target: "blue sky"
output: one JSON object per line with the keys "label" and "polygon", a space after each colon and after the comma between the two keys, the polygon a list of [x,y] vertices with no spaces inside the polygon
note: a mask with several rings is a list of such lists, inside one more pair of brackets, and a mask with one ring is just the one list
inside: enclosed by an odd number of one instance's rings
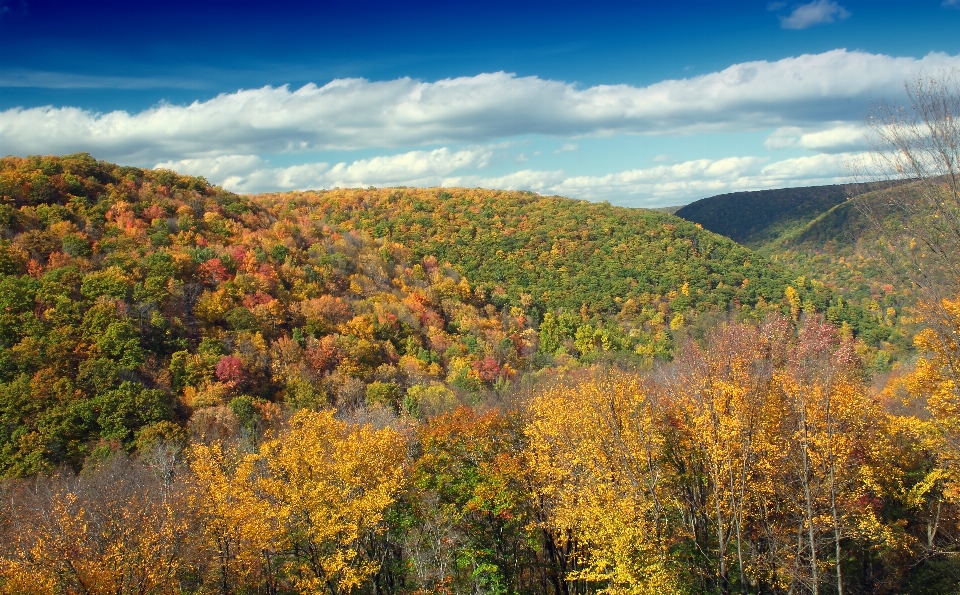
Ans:
{"label": "blue sky", "polygon": [[856,0],[685,2],[283,2],[59,2],[0,0],[0,154],[85,152],[123,164],[166,168],[197,175],[241,192],[375,185],[476,186],[523,189],[632,206],[666,206],[724,192],[844,181],[843,165],[865,149],[862,123],[872,101],[899,98],[905,81],[918,73],[960,67],[960,0]]}

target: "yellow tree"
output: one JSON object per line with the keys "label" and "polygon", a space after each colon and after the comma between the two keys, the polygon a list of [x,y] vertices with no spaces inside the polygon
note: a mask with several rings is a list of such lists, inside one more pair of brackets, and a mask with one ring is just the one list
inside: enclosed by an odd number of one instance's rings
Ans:
{"label": "yellow tree", "polygon": [[384,515],[403,485],[406,450],[404,436],[389,428],[376,430],[369,426],[353,426],[335,418],[333,411],[315,412],[303,410],[292,416],[288,430],[263,444],[255,458],[260,471],[243,477],[249,479],[248,487],[262,505],[270,509],[280,522],[285,556],[278,571],[301,593],[347,593],[363,584],[378,570],[378,563],[367,556],[363,548],[364,541],[384,531]]}
{"label": "yellow tree", "polygon": [[929,328],[919,332],[914,343],[924,354],[918,361],[915,372],[909,377],[908,386],[913,394],[925,397],[926,407],[931,416],[930,420],[942,440],[942,459],[945,467],[956,472],[960,463],[960,379],[960,332],[960,297],[953,299],[942,299],[940,308],[949,321],[944,333]]}
{"label": "yellow tree", "polygon": [[178,495],[162,489],[142,467],[128,466],[122,459],[104,464],[106,468],[90,469],[82,477],[37,478],[32,486],[24,485],[11,496],[0,563],[0,594],[139,595],[175,593],[177,574],[184,568],[183,549],[188,527],[176,510],[183,504]]}
{"label": "yellow tree", "polygon": [[[225,451],[219,443],[211,446],[200,444],[191,449],[190,464],[194,482],[190,505],[197,522],[202,548],[199,572],[206,582],[216,584],[220,593],[226,595],[239,586],[271,579],[270,567],[281,540],[280,521],[268,502],[258,497],[251,488],[251,482],[257,473],[257,456],[232,450]],[[212,565],[205,564],[205,558],[213,561]]]}
{"label": "yellow tree", "polygon": [[[824,583],[829,581],[840,595],[844,592],[843,561],[843,542],[855,537],[872,538],[871,529],[877,526],[876,511],[869,503],[868,492],[874,429],[883,419],[876,403],[866,395],[859,360],[850,341],[842,341],[833,326],[807,320],[800,330],[798,341],[791,349],[787,364],[776,371],[774,378],[775,390],[781,394],[789,409],[786,426],[790,428],[788,462],[792,477],[784,494],[787,505],[791,507],[797,525],[798,545],[794,560],[793,583],[803,584],[814,594],[820,593]],[[799,573],[800,561],[805,559],[810,573]],[[824,573],[830,565],[835,578],[830,581]],[[825,549],[819,546],[824,540],[829,544]]]}
{"label": "yellow tree", "polygon": [[610,594],[683,593],[682,571],[672,563],[667,551],[683,528],[672,523],[667,512],[675,507],[666,488],[660,456],[662,448],[661,419],[637,376],[619,375],[547,390],[530,404],[532,419],[528,428],[531,469],[539,494],[546,507],[546,531],[571,554],[561,565],[567,569],[566,580],[596,586],[597,592]]}
{"label": "yellow tree", "polygon": [[[915,494],[916,504],[929,508],[926,515],[927,533],[924,547],[929,555],[941,555],[946,546],[940,538],[943,533],[942,522],[951,516],[943,509],[945,505],[954,509],[960,506],[960,382],[957,362],[960,358],[960,299],[941,299],[941,310],[945,317],[947,330],[942,322],[938,328],[926,328],[915,337],[915,344],[922,353],[914,369],[901,382],[908,393],[910,402],[921,404],[924,415],[904,416],[902,421],[917,440],[934,457],[935,463],[917,487],[922,493]],[[955,541],[949,547],[954,548],[958,545]]]}
{"label": "yellow tree", "polygon": [[743,325],[730,325],[717,330],[704,349],[692,343],[685,346],[670,374],[658,384],[658,390],[669,404],[674,423],[677,448],[672,449],[670,459],[686,496],[684,501],[690,532],[697,544],[697,550],[715,570],[715,581],[721,592],[728,593],[734,589],[730,566],[735,566],[740,590],[745,592],[749,584],[769,579],[769,561],[758,559],[748,541],[754,527],[759,525],[776,489],[783,452],[780,432],[782,405],[769,390],[774,367],[770,357],[771,343],[779,334]]}

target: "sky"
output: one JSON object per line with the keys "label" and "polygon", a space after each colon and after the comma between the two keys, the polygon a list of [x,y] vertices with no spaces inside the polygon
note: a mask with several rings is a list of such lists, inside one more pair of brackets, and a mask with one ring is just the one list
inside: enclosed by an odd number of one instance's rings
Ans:
{"label": "sky", "polygon": [[727,192],[846,182],[846,166],[870,148],[863,122],[876,102],[902,100],[907,81],[960,67],[960,0],[666,1],[578,2],[546,1],[424,2],[165,1],[161,3],[0,0],[0,155],[87,153],[123,165],[174,169],[243,193],[367,186],[457,186],[519,189],[636,207],[672,206]]}

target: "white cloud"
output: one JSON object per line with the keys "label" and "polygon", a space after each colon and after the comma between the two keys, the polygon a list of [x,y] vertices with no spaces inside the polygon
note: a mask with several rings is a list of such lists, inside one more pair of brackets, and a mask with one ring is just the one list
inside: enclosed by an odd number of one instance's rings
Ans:
{"label": "white cloud", "polygon": [[[630,206],[661,206],[681,204],[713,195],[738,191],[838,183],[847,181],[843,164],[853,158],[853,154],[823,155],[793,158],[771,163],[760,157],[734,157],[716,160],[695,160],[668,166],[656,166],[651,168],[630,170],[602,176],[580,176],[565,178],[559,182],[543,184],[548,192],[576,198],[595,200],[607,200],[612,203]],[[534,179],[529,173],[527,178]]]}
{"label": "white cloud", "polygon": [[796,147],[798,145],[803,132],[800,127],[792,126],[778,127],[774,132],[770,134],[764,143],[765,148],[769,150],[773,150]]}
{"label": "white cloud", "polygon": [[579,146],[575,143],[565,143],[560,147],[553,152],[556,154],[567,152],[577,151]]}
{"label": "white cloud", "polygon": [[944,0],[940,6],[950,8],[960,8],[960,0]]}
{"label": "white cloud", "polygon": [[13,108],[0,112],[0,146],[12,154],[90,152],[102,158],[131,163],[151,163],[234,154],[270,154],[369,148],[401,148],[427,144],[480,143],[532,134],[566,137],[630,134],[680,135],[716,131],[753,130],[789,126],[813,128],[829,122],[861,120],[872,98],[901,95],[903,82],[922,69],[929,72],[960,66],[960,57],[934,52],[921,59],[893,57],[856,51],[836,50],[824,53],[733,65],[722,71],[686,79],[664,81],[645,87],[606,84],[582,89],[574,84],[500,72],[424,83],[407,78],[378,82],[357,79],[338,79],[320,87],[310,84],[293,91],[285,86],[243,90],[188,105],[160,105],[136,114],[120,111],[97,113],[74,107]]}
{"label": "white cloud", "polygon": [[862,124],[839,122],[829,127],[810,130],[805,130],[799,127],[779,127],[766,139],[764,146],[769,150],[788,148],[799,148],[826,153],[837,153],[869,149],[868,139],[867,141],[868,129]]}
{"label": "white cloud", "polygon": [[239,175],[262,167],[266,164],[261,158],[255,155],[223,155],[215,157],[186,159],[155,164],[155,168],[162,169],[171,169],[186,175],[204,176],[212,180],[221,180],[234,175]]}
{"label": "white cloud", "polygon": [[736,183],[752,171],[757,171],[765,160],[754,157],[730,157],[718,160],[700,159],[667,166],[662,165],[644,169],[635,169],[599,176],[577,176],[566,178],[548,188],[552,193],[593,200],[607,200],[621,204],[629,204],[634,201],[651,200],[662,202],[666,199],[681,200],[693,197],[701,198]]}
{"label": "white cloud", "polygon": [[798,6],[787,16],[780,16],[781,27],[789,29],[805,29],[817,24],[831,23],[838,19],[847,19],[851,13],[833,0],[815,0],[809,3]]}
{"label": "white cloud", "polygon": [[534,191],[538,193],[590,200],[606,200],[616,204],[632,206],[661,206],[684,203],[716,194],[736,191],[836,183],[846,181],[843,164],[857,155],[850,153],[792,158],[771,163],[765,158],[751,156],[693,160],[675,164],[633,169],[597,176],[571,176],[560,170],[525,169],[498,176],[483,176],[478,173],[491,157],[496,147],[479,147],[457,151],[444,148],[431,151],[416,151],[337,164],[310,163],[285,167],[274,167],[254,155],[234,155],[159,163],[158,167],[173,169],[182,173],[205,175],[212,181],[238,192],[256,192],[299,189],[304,190],[340,187],[393,186],[455,186]]}
{"label": "white cloud", "polygon": [[541,193],[557,194],[551,190],[564,180],[564,174],[561,170],[551,171],[542,171],[527,169],[496,177],[463,176],[453,177],[448,177],[440,181],[439,185],[449,187],[459,186],[468,187],[478,187],[509,190],[530,190]]}
{"label": "white cloud", "polygon": [[350,163],[343,162],[332,165],[322,162],[309,163],[276,168],[255,155],[232,155],[207,158],[187,159],[157,163],[156,168],[171,169],[183,174],[203,175],[215,183],[235,192],[262,192],[282,190],[401,185],[412,186],[437,186],[442,177],[461,169],[486,167],[497,146],[488,146],[452,151],[446,147],[429,151],[414,151],[388,156],[379,156]]}
{"label": "white cloud", "polygon": [[824,154],[793,158],[766,165],[759,174],[758,179],[763,181],[765,185],[772,187],[779,187],[785,185],[808,185],[825,180],[832,182],[842,180],[846,175],[843,166],[844,162],[851,158],[851,154],[834,155]]}

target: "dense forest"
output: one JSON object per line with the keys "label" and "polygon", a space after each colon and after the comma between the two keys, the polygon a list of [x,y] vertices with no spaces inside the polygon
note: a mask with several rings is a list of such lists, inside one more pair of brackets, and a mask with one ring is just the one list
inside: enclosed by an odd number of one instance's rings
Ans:
{"label": "dense forest", "polygon": [[[809,224],[831,210],[844,204],[849,199],[871,193],[875,195],[886,189],[894,189],[905,184],[909,184],[911,180],[886,180],[845,184],[739,192],[705,198],[675,209],[674,214],[753,249],[759,249],[802,231]],[[849,237],[839,241],[849,241]]]}
{"label": "dense forest", "polygon": [[[688,218],[715,232],[737,238],[770,261],[823,283],[847,304],[866,311],[881,319],[890,330],[873,364],[877,369],[888,369],[893,362],[911,358],[912,338],[923,325],[910,307],[918,301],[915,284],[904,281],[913,263],[905,251],[891,249],[890,239],[915,226],[926,215],[896,207],[896,194],[915,190],[916,182],[908,179],[895,182],[867,183],[729,194],[700,200],[677,211],[678,215]],[[929,278],[933,284],[947,274]]]}
{"label": "dense forest", "polygon": [[[938,327],[925,325],[917,294],[884,290],[873,305],[847,297],[840,278],[778,252],[752,250],[673,215],[519,192],[398,188],[242,196],[169,171],[122,167],[80,155],[0,159],[0,594],[517,593],[564,595],[595,593],[952,593],[960,586],[960,492],[956,469],[955,352]],[[960,303],[941,302],[948,333],[960,331]],[[918,359],[904,347],[914,334]]]}
{"label": "dense forest", "polygon": [[890,318],[847,301],[839,291],[827,289],[815,276],[806,276],[680,218],[663,213],[518,192],[441,188],[429,189],[399,188],[339,190],[259,196],[271,210],[314,213],[345,227],[402,243],[420,257],[437,258],[450,264],[496,303],[525,308],[538,321],[542,312],[548,330],[558,329],[558,340],[548,337],[548,348],[575,339],[581,325],[575,320],[589,318],[597,337],[604,347],[667,358],[680,336],[701,336],[720,317],[733,313],[759,320],[772,311],[796,317],[801,312],[818,312],[859,339],[861,351],[883,368],[905,339],[894,332]]}

